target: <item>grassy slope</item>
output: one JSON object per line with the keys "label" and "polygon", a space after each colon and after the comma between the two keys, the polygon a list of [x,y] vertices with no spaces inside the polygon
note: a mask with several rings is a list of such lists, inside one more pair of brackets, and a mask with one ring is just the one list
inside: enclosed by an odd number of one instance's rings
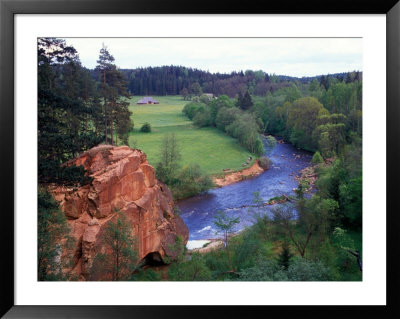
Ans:
{"label": "grassy slope", "polygon": [[[129,139],[130,146],[139,148],[147,154],[150,164],[155,165],[159,159],[159,154],[163,137],[167,133],[175,133],[181,152],[182,158],[181,165],[187,165],[191,163],[196,163],[206,172],[210,174],[222,173],[222,169],[229,168],[236,171],[244,168],[241,165],[251,154],[238,144],[237,140],[230,137],[215,128],[196,128],[187,118],[182,112],[183,106],[188,102],[183,100],[180,96],[155,96],[153,97],[161,103],[157,105],[137,105],[136,102],[142,97],[133,97],[131,100],[130,110],[134,113],[132,117],[135,124],[135,128]],[[140,133],[140,128],[145,122],[149,122],[152,127],[152,133]]]}

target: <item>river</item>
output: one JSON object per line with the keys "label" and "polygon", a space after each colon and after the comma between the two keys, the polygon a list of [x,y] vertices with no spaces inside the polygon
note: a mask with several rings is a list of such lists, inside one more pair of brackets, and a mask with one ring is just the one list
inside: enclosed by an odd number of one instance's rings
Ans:
{"label": "river", "polygon": [[[202,194],[180,201],[178,204],[181,216],[189,230],[189,237],[188,248],[195,248],[203,245],[207,240],[220,237],[213,222],[213,217],[217,211],[222,210],[226,212],[231,217],[240,217],[240,223],[236,225],[235,231],[240,231],[245,227],[254,223],[254,215],[249,207],[245,207],[253,204],[253,193],[258,192],[265,203],[271,198],[285,194],[286,196],[294,195],[293,189],[298,187],[298,183],[295,179],[296,175],[299,175],[300,171],[309,165],[312,157],[310,153],[296,148],[290,144],[286,143],[277,143],[274,147],[266,150],[266,155],[270,158],[272,162],[268,170],[256,177],[223,187],[210,190]],[[267,213],[272,206],[266,206],[265,213]]]}

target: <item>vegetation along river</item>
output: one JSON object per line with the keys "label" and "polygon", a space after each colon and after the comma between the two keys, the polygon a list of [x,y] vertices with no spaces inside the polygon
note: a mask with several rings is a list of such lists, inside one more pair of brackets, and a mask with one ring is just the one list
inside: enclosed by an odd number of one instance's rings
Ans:
{"label": "vegetation along river", "polygon": [[[272,162],[269,169],[260,175],[243,181],[220,188],[213,189],[202,194],[183,200],[178,203],[180,214],[189,229],[189,237],[188,248],[195,248],[204,240],[220,237],[213,222],[213,217],[219,210],[223,210],[233,218],[240,217],[240,222],[234,230],[239,231],[245,227],[250,225],[255,222],[254,214],[249,206],[253,204],[254,192],[259,192],[263,202],[267,202],[271,198],[285,194],[287,196],[295,195],[293,189],[298,187],[298,183],[295,177],[300,174],[300,171],[309,165],[312,157],[310,153],[296,148],[288,143],[281,144],[277,142],[274,147],[266,150],[266,155],[270,158]],[[265,213],[274,206],[265,206]]]}

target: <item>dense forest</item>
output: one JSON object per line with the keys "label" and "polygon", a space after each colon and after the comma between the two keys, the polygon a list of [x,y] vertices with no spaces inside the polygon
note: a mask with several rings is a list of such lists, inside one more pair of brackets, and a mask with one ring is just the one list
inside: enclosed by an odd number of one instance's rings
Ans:
{"label": "dense forest", "polygon": [[252,95],[265,96],[268,92],[272,93],[284,87],[288,87],[293,83],[309,83],[315,79],[323,85],[325,89],[329,89],[330,85],[337,80],[340,82],[344,81],[347,83],[355,81],[361,81],[362,76],[362,72],[353,72],[298,78],[281,75],[269,74],[261,70],[256,71],[250,70],[235,72],[229,74],[213,73],[206,71],[180,66],[161,66],[159,67],[150,67],[134,69],[121,69],[120,71],[125,75],[128,80],[128,89],[132,95],[181,95],[185,97],[200,95],[199,92],[210,93],[218,96],[224,94],[233,98],[239,93],[244,94],[248,90]]}
{"label": "dense forest", "polygon": [[[128,138],[133,126],[127,100],[131,95],[180,95],[188,102],[182,112],[198,127],[213,127],[235,138],[244,147],[257,156],[264,155],[263,136],[272,135],[279,136],[297,147],[314,153],[310,173],[317,178],[314,182],[306,177],[301,178],[295,196],[287,198],[287,202],[272,209],[272,216],[264,213],[265,208],[255,189],[253,213],[256,218],[254,225],[237,235],[233,235],[234,225],[239,222],[222,212],[216,213],[214,223],[223,235],[223,248],[204,254],[193,253],[189,256],[180,238],[170,249],[175,257],[168,261],[167,279],[175,280],[361,280],[362,185],[362,73],[358,71],[305,78],[295,78],[268,74],[262,71],[233,72],[229,74],[217,74],[179,66],[150,67],[133,70],[122,70],[117,67],[111,54],[105,46],[100,49],[96,68],[92,71],[82,66],[77,51],[60,39],[42,38],[38,40],[38,177],[39,185],[38,272],[39,280],[66,280],[62,273],[54,270],[59,266],[54,261],[59,249],[56,242],[67,236],[65,217],[45,186],[51,183],[63,185],[84,185],[92,182],[81,166],[68,165],[69,161],[82,152],[102,143],[113,145],[128,144]],[[163,140],[163,160],[157,167],[157,177],[173,188],[189,189],[188,185],[200,175],[197,167],[181,168],[177,166],[178,153],[173,151],[177,143],[172,135]],[[113,280],[161,280],[161,273],[139,267],[125,220],[123,213],[108,230],[111,251],[114,244],[114,235],[121,239],[126,257],[126,277],[113,276]],[[204,178],[198,191],[211,187],[211,180]],[[108,265],[104,260],[99,260],[99,266]]]}

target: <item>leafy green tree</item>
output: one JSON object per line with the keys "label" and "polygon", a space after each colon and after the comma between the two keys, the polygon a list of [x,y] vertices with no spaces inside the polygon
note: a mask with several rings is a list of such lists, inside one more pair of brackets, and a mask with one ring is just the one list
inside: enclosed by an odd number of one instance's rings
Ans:
{"label": "leafy green tree", "polygon": [[228,216],[224,211],[220,210],[214,215],[214,219],[213,223],[217,228],[220,233],[221,231],[223,235],[224,245],[225,246],[227,250],[228,248],[228,240],[229,236],[233,231],[236,224],[240,223],[240,219],[239,217],[233,218]]}
{"label": "leafy green tree", "polygon": [[234,103],[232,101],[229,97],[225,95],[221,95],[216,99],[211,100],[209,103],[211,121],[212,125],[216,126],[216,121],[217,115],[222,108],[228,109],[234,107]]}
{"label": "leafy green tree", "polygon": [[177,173],[176,179],[176,183],[171,186],[174,197],[176,199],[189,197],[200,193],[211,188],[214,185],[211,178],[207,175],[203,173],[198,164],[192,164],[184,167]]}
{"label": "leafy green tree", "polygon": [[317,118],[322,115],[328,112],[318,100],[312,97],[305,97],[294,101],[289,110],[287,121],[287,125],[293,132],[290,138],[292,143],[301,147],[311,150],[317,148],[312,138],[312,134],[317,124]]}
{"label": "leafy green tree", "polygon": [[205,107],[198,109],[198,110],[193,118],[193,122],[196,126],[201,127],[206,127],[211,125],[212,123],[211,113],[209,107]]}
{"label": "leafy green tree", "polygon": [[179,168],[179,163],[181,156],[175,134],[171,133],[164,136],[161,147],[160,154],[160,162],[158,162],[156,168],[156,172],[157,178],[168,185],[173,184],[175,177],[176,179],[177,172]]}
{"label": "leafy green tree", "polygon": [[329,199],[321,199],[318,195],[314,195],[311,200],[302,199],[298,200],[297,206],[297,217],[296,215],[292,207],[286,206],[273,209],[273,221],[278,230],[284,230],[285,233],[292,242],[301,257],[304,258],[312,237],[323,238],[326,233],[331,221],[333,217],[333,212],[339,207],[336,201]]}
{"label": "leafy green tree", "polygon": [[189,96],[189,92],[187,88],[183,88],[180,93],[181,96],[182,94],[183,99],[186,100],[187,100]]}
{"label": "leafy green tree", "polygon": [[69,236],[69,229],[65,215],[59,208],[57,203],[49,192],[43,188],[39,188],[38,195],[38,250],[37,254],[38,270],[38,280],[40,281],[67,280],[61,270],[70,262],[65,253],[72,239]]}
{"label": "leafy green tree", "polygon": [[264,147],[261,140],[259,136],[260,124],[254,117],[254,115],[246,112],[237,117],[235,121],[226,127],[226,132],[230,135],[234,137],[239,139],[240,144],[247,148],[251,152],[257,155],[261,155],[265,152]]}
{"label": "leafy green tree", "polygon": [[324,157],[329,157],[339,155],[345,144],[345,126],[346,117],[342,114],[331,114],[329,115],[322,115],[318,117],[317,121],[317,125],[313,133],[313,139],[317,141],[318,147]]}
{"label": "leafy green tree", "polygon": [[185,105],[182,111],[190,120],[193,120],[194,116],[199,112],[204,112],[205,110],[205,105],[202,103],[196,102],[192,102]]}
{"label": "leafy green tree", "polygon": [[201,96],[203,92],[202,91],[200,84],[197,82],[196,82],[192,84],[190,88],[190,92],[194,95],[197,96]]}
{"label": "leafy green tree", "polygon": [[341,211],[341,220],[344,225],[352,229],[356,230],[360,230],[362,226],[362,176],[358,177],[350,180],[346,183],[339,185],[339,200]]}
{"label": "leafy green tree", "polygon": [[226,127],[231,124],[240,116],[241,112],[238,108],[234,107],[221,107],[218,112],[216,118],[215,122],[217,128],[223,131],[226,131]]}
{"label": "leafy green tree", "polygon": [[104,279],[106,278],[113,281],[130,280],[137,266],[138,258],[137,247],[137,243],[132,234],[132,228],[124,213],[119,210],[117,210],[114,217],[106,224],[104,235],[102,239],[106,253],[100,252],[95,257],[92,267],[92,278],[99,279]]}

